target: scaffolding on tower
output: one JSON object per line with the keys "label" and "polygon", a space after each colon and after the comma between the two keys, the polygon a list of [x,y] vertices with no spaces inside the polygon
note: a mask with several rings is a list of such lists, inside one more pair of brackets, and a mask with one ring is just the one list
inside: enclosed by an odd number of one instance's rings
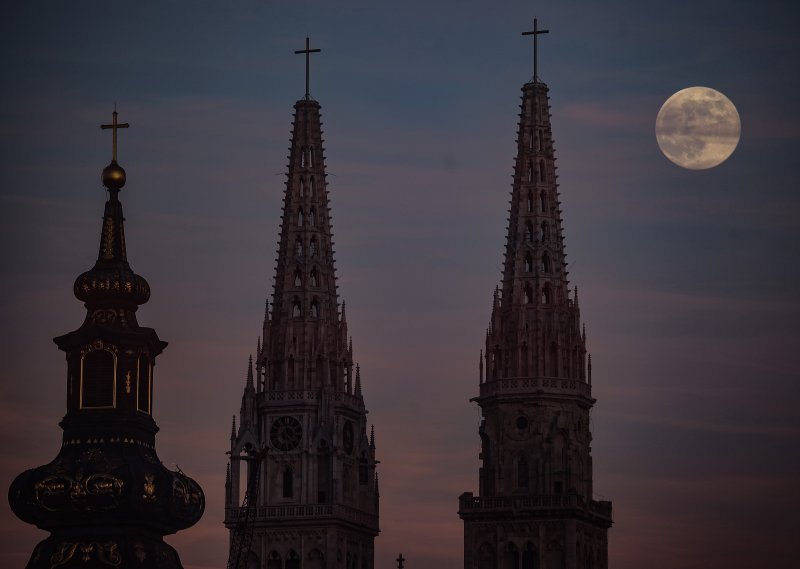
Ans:
{"label": "scaffolding on tower", "polygon": [[245,569],[247,557],[252,541],[260,487],[259,480],[261,464],[266,454],[265,449],[258,452],[238,458],[249,462],[253,465],[248,470],[248,479],[246,491],[237,518],[235,526],[232,531],[227,569]]}

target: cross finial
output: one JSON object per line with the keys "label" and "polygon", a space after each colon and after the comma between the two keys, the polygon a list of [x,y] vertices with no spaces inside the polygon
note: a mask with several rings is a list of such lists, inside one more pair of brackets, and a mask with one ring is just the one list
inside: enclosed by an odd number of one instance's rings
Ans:
{"label": "cross finial", "polygon": [[407,560],[404,558],[402,553],[401,552],[396,560],[398,564],[398,569],[404,569],[404,562]]}
{"label": "cross finial", "polygon": [[538,35],[546,33],[549,33],[549,30],[538,30],[538,22],[537,18],[534,18],[534,25],[532,31],[523,32],[522,35],[533,35],[534,43],[534,71],[533,80],[534,82],[538,81]]}
{"label": "cross finial", "polygon": [[112,161],[116,162],[117,158],[117,130],[121,128],[129,128],[129,123],[118,123],[117,119],[118,115],[116,108],[116,102],[112,116],[112,124],[101,124],[100,126],[102,130],[112,129]]}
{"label": "cross finial", "polygon": [[310,44],[309,39],[310,38],[306,37],[305,50],[297,50],[293,53],[298,54],[305,53],[305,69],[306,73],[305,80],[305,99],[310,100],[309,81],[310,53],[321,52],[321,49],[310,49]]}

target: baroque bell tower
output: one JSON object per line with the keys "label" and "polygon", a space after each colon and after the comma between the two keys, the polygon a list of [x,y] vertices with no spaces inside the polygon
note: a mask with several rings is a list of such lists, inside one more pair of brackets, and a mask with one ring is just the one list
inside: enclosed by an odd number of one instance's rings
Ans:
{"label": "baroque bell tower", "polygon": [[101,127],[113,129],[113,161],[103,170],[102,180],[109,193],[103,217],[98,258],[92,268],[78,276],[73,286],[74,295],[86,305],[86,318],[78,329],[53,340],[66,356],[66,414],[60,424],[63,430],[62,447],[52,463],[22,472],[9,489],[9,502],[16,516],[52,534],[35,547],[26,569],[101,568],[181,569],[181,563],[176,551],[162,540],[163,536],[194,525],[204,512],[204,496],[198,484],[181,472],[167,470],[156,455],[155,434],[159,430],[153,418],[155,360],[167,345],[152,328],[141,327],[137,320],[137,309],[151,297],[148,282],[132,270],[127,259],[122,206],[118,195],[126,180],[125,170],[117,163],[117,128],[128,128],[128,123],[119,124],[114,110],[112,124]]}
{"label": "baroque bell tower", "polygon": [[378,491],[374,432],[368,428],[359,367],[354,365],[352,340],[348,335],[344,301],[338,302],[328,190],[321,125],[320,104],[310,96],[308,86],[309,55],[313,52],[306,37],[306,48],[297,52],[306,55],[306,95],[295,104],[273,294],[265,312],[262,334],[254,358],[248,364],[238,423],[234,416],[226,488],[225,525],[232,531],[229,567],[252,569],[373,569],[374,538],[378,533]]}
{"label": "baroque bell tower", "polygon": [[595,400],[591,394],[591,355],[587,359],[585,330],[581,322],[577,288],[569,289],[550,115],[548,88],[538,77],[536,66],[536,41],[542,33],[534,19],[534,31],[524,33],[534,37],[534,76],[523,87],[502,282],[494,291],[491,316],[479,368],[479,395],[473,399],[481,407],[482,421],[479,430],[481,444],[478,496],[465,492],[459,498],[459,515],[464,521],[464,569],[602,569],[607,567],[607,531],[611,524],[611,502],[593,500],[590,413]]}

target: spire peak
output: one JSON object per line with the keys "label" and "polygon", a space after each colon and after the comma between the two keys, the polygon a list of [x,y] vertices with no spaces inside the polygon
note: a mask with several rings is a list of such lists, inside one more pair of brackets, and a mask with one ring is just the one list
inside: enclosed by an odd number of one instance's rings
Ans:
{"label": "spire peak", "polygon": [[539,83],[538,74],[538,35],[549,33],[549,30],[542,30],[538,29],[538,19],[534,17],[534,23],[532,31],[522,32],[521,36],[522,35],[533,35],[534,44],[533,54],[534,66],[533,83]]}
{"label": "spire peak", "polygon": [[311,100],[309,87],[310,79],[310,54],[321,52],[321,49],[311,49],[309,37],[306,37],[305,42],[305,49],[301,50],[296,50],[294,54],[305,54],[305,93],[304,100]]}

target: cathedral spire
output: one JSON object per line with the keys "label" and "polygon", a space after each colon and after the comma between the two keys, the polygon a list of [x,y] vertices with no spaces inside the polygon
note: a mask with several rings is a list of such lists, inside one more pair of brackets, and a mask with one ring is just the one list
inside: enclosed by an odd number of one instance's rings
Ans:
{"label": "cathedral spire", "polygon": [[254,388],[253,360],[252,354],[249,357],[247,374],[246,383],[246,390],[253,390]]}

